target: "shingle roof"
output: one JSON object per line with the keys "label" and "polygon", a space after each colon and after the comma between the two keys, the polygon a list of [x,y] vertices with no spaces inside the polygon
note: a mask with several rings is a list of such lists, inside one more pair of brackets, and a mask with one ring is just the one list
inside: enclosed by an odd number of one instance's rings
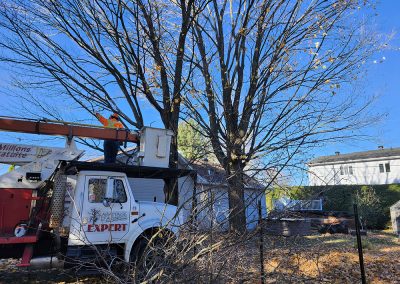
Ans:
{"label": "shingle roof", "polygon": [[192,168],[196,170],[198,174],[199,175],[203,177],[208,183],[215,184],[226,184],[227,180],[226,181],[226,176],[224,171],[220,166],[210,162],[206,161],[195,161],[191,163]]}
{"label": "shingle roof", "polygon": [[[186,169],[192,169],[197,171],[198,177],[198,183],[203,184],[207,184],[220,185],[227,186],[227,178],[224,169],[220,166],[212,162],[203,160],[192,162],[190,162],[184,158],[181,154],[178,155],[179,161],[179,168]],[[245,174],[245,188],[256,189],[264,188],[264,185],[256,180],[256,179]],[[101,162],[104,160],[104,156],[100,156],[86,161],[89,162]],[[119,152],[118,159],[122,162],[126,162],[126,156],[123,152]],[[130,155],[135,149],[134,147],[123,150]]]}
{"label": "shingle roof", "polygon": [[[205,179],[209,185],[210,184],[227,185],[227,177],[224,170],[220,165],[213,163],[209,161],[199,160],[201,161],[196,161],[191,163],[191,167],[197,171],[198,175]],[[255,179],[245,174],[244,179],[245,187],[247,188],[260,189],[266,187]]]}
{"label": "shingle roof", "polygon": [[351,153],[347,154],[343,154],[327,156],[322,156],[314,159],[308,162],[308,164],[329,163],[345,161],[362,160],[367,159],[382,158],[400,156],[400,148],[390,148],[388,149],[382,149]]}

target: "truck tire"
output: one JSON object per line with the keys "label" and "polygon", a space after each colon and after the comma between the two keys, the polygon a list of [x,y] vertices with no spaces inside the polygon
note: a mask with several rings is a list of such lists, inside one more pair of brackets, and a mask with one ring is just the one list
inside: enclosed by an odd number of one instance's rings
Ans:
{"label": "truck tire", "polygon": [[166,250],[167,240],[162,238],[158,238],[150,239],[143,237],[139,241],[132,249],[130,257],[131,270],[130,274],[135,281],[139,283],[145,280],[155,281],[160,279],[166,271],[167,272],[170,268],[170,261],[168,261],[167,256]]}

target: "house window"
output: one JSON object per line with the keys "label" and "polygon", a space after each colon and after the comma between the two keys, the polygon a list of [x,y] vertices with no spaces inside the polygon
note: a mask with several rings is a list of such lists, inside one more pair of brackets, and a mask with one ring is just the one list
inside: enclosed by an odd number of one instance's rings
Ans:
{"label": "house window", "polygon": [[385,166],[386,172],[390,172],[390,164],[389,163],[385,163]]}
{"label": "house window", "polygon": [[384,173],[384,165],[383,164],[379,164],[379,169],[380,173]]}
{"label": "house window", "polygon": [[348,174],[352,175],[353,173],[353,171],[352,166],[340,166],[340,175],[350,175]]}

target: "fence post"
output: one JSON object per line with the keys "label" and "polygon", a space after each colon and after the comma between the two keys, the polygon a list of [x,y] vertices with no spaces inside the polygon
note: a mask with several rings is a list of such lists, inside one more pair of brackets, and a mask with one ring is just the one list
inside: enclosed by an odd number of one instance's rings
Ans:
{"label": "fence post", "polygon": [[366,284],[366,280],[364,264],[363,255],[361,238],[360,229],[359,219],[358,212],[357,204],[354,203],[353,205],[354,211],[355,225],[356,229],[357,243],[359,258],[360,267],[361,277],[362,284]]}
{"label": "fence post", "polygon": [[265,279],[264,260],[264,252],[263,254],[264,248],[263,231],[262,212],[261,199],[259,199],[258,204],[258,215],[259,235],[259,244],[260,262],[261,282],[261,284],[265,284]]}

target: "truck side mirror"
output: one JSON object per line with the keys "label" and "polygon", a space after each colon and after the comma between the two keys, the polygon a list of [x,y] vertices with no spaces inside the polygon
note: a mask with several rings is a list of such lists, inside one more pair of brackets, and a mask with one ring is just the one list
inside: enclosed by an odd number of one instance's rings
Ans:
{"label": "truck side mirror", "polygon": [[105,198],[104,200],[103,198],[102,204],[106,207],[110,207],[110,203],[109,199]]}

